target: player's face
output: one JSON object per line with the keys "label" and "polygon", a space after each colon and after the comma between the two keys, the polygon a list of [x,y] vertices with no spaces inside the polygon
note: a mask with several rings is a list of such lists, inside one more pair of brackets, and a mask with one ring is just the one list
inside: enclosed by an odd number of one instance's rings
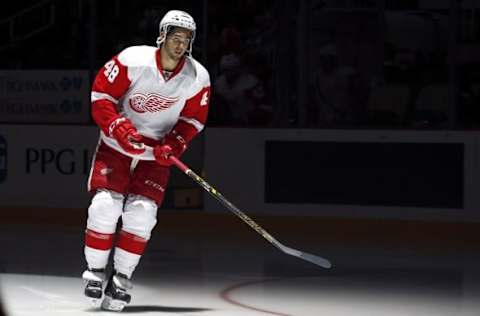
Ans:
{"label": "player's face", "polygon": [[189,47],[191,39],[191,31],[181,28],[175,28],[167,37],[165,41],[165,45],[166,51],[170,58],[175,60],[179,60],[185,53]]}

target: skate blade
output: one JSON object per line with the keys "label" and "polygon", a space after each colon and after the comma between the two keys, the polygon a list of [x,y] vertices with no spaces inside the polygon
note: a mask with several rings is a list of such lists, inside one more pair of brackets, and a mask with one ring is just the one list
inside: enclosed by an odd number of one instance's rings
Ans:
{"label": "skate blade", "polygon": [[116,300],[111,297],[107,296],[106,295],[101,304],[101,308],[107,310],[121,312],[127,304],[125,301],[117,300]]}
{"label": "skate blade", "polygon": [[87,301],[90,303],[91,307],[95,308],[99,308],[102,302],[102,299],[100,298],[96,298],[86,297]]}

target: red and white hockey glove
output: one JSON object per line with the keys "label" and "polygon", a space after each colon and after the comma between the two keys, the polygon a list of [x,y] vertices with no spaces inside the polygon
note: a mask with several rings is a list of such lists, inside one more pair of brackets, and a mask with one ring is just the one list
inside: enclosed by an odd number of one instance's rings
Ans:
{"label": "red and white hockey glove", "polygon": [[163,139],[162,144],[155,147],[153,152],[157,163],[165,167],[169,167],[174,163],[168,158],[171,156],[178,158],[184,153],[187,148],[187,144],[183,137],[174,131],[166,135]]}
{"label": "red and white hockey glove", "polygon": [[123,117],[119,117],[112,122],[109,126],[109,133],[126,152],[132,154],[141,154],[145,151],[145,147],[143,143],[141,143],[142,137],[129,119]]}

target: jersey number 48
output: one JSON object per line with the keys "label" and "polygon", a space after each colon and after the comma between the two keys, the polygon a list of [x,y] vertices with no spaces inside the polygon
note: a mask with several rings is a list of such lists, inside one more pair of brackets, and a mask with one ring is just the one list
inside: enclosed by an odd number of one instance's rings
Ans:
{"label": "jersey number 48", "polygon": [[118,65],[116,65],[114,60],[111,60],[105,64],[105,69],[104,74],[107,79],[110,83],[114,83],[113,82],[119,73],[119,69]]}

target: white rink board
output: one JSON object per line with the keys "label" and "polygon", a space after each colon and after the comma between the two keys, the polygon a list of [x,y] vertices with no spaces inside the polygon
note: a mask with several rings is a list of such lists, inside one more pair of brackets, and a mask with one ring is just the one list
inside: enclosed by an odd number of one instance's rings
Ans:
{"label": "white rink board", "polygon": [[0,134],[6,144],[6,156],[2,160],[2,169],[6,171],[6,177],[0,180],[0,205],[5,206],[59,207],[72,208],[85,207],[90,197],[86,191],[86,183],[89,171],[90,160],[96,146],[99,132],[97,128],[92,126],[38,126],[26,125],[20,126],[9,125],[0,127]]}
{"label": "white rink board", "polygon": [[[0,125],[0,207],[16,206],[33,207],[83,208],[89,205],[90,196],[87,192],[87,183],[92,157],[98,142],[99,128],[95,126],[61,125],[50,126],[46,125]],[[194,168],[199,170],[202,163],[202,152],[203,140],[199,135],[189,145],[189,149],[182,158],[187,163]],[[176,187],[193,187],[196,185],[180,171],[170,173],[169,188]]]}
{"label": "white rink board", "polygon": [[[236,206],[248,213],[253,214],[316,216],[330,216],[352,218],[358,217],[427,220],[480,221],[480,195],[478,191],[480,184],[480,162],[479,158],[480,148],[480,132],[417,131],[381,130],[309,130],[287,129],[248,129],[208,128],[205,137],[205,173],[207,182],[211,184]],[[264,193],[265,157],[265,142],[270,140],[293,141],[366,142],[437,143],[463,143],[465,147],[464,158],[464,209],[441,209],[423,208],[349,205],[265,203]],[[226,212],[225,208],[205,193],[205,209],[212,212]],[[285,168],[295,168],[294,154],[286,149],[286,155],[292,155],[292,164]]]}

